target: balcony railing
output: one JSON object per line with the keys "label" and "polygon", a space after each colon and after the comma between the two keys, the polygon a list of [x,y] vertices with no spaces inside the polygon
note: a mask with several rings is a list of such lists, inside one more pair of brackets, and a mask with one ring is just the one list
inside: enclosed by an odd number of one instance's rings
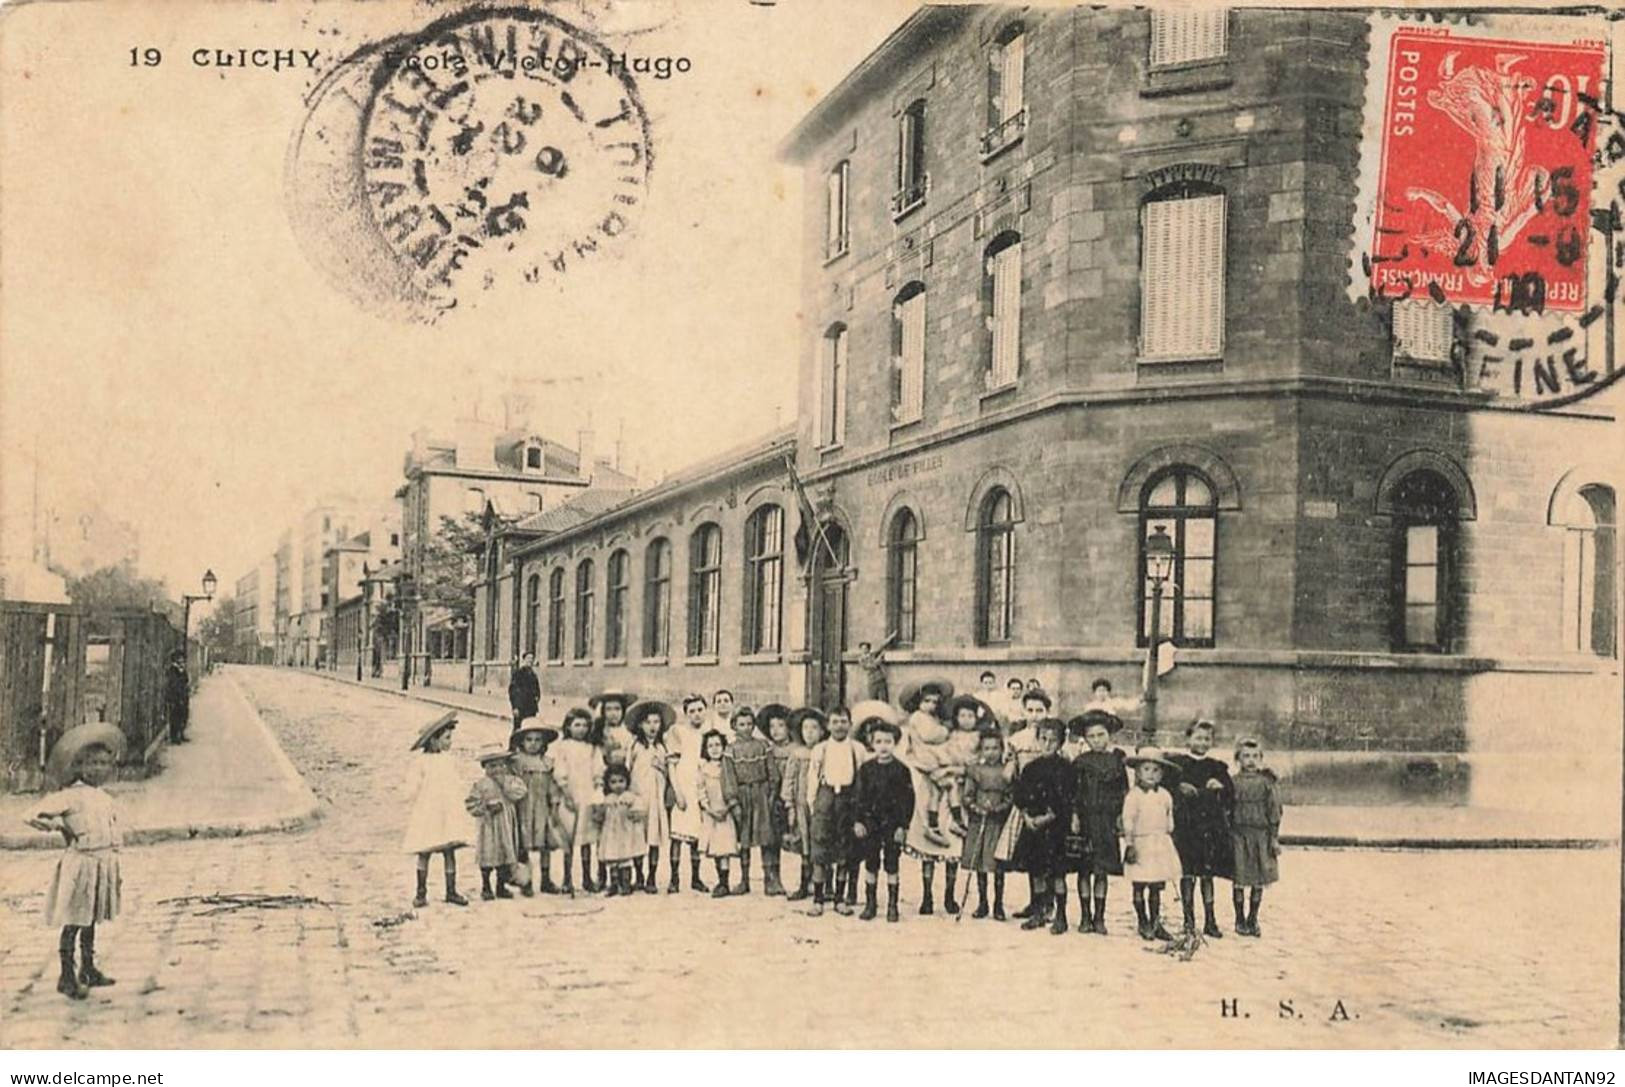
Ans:
{"label": "balcony railing", "polygon": [[924,203],[929,186],[929,178],[922,174],[920,177],[894,194],[891,200],[891,210],[894,220],[899,219]]}
{"label": "balcony railing", "polygon": [[990,158],[1021,140],[1027,126],[1028,110],[1024,108],[990,128],[981,136],[981,155],[984,160]]}

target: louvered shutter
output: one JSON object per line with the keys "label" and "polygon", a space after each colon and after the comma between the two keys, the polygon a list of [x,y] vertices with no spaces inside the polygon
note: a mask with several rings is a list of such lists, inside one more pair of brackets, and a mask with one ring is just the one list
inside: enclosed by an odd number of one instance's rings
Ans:
{"label": "louvered shutter", "polygon": [[1002,49],[989,53],[987,74],[988,88],[988,128],[996,128],[1006,115],[1004,107],[1004,70],[1006,62],[1004,53]]}
{"label": "louvered shutter", "polygon": [[1015,381],[1019,370],[1021,280],[1021,243],[1017,241],[998,251],[992,259],[993,295],[993,312],[992,333],[993,347],[992,386],[996,387]]}
{"label": "louvered shutter", "polygon": [[1152,12],[1151,17],[1151,39],[1150,62],[1153,66],[1175,65],[1225,56],[1227,49],[1228,12],[1224,9],[1178,12]]}
{"label": "louvered shutter", "polygon": [[1417,361],[1443,363],[1450,362],[1453,337],[1453,322],[1450,308],[1426,299],[1413,299],[1394,302],[1393,307],[1393,337],[1395,354]]}
{"label": "louvered shutter", "polygon": [[1224,238],[1225,198],[1217,193],[1183,199],[1152,201],[1144,206],[1142,217],[1142,299],[1141,356],[1150,359],[1212,358],[1221,355],[1224,311]]}
{"label": "louvered shutter", "polygon": [[846,387],[847,383],[847,331],[843,328],[836,336],[833,343],[832,364],[832,431],[830,439],[831,443],[837,443],[843,440],[847,405]]}
{"label": "louvered shutter", "polygon": [[925,295],[922,291],[908,298],[901,306],[900,376],[899,417],[903,421],[919,419],[923,412],[923,397],[925,338]]}
{"label": "louvered shutter", "polygon": [[1004,45],[1002,52],[1002,84],[1003,88],[1001,122],[1006,121],[1020,113],[1024,106],[1024,65],[1025,39],[1023,34],[1017,34]]}
{"label": "louvered shutter", "polygon": [[842,233],[841,218],[842,190],[842,166],[837,166],[827,177],[826,239],[826,254],[831,255],[840,249],[839,241]]}

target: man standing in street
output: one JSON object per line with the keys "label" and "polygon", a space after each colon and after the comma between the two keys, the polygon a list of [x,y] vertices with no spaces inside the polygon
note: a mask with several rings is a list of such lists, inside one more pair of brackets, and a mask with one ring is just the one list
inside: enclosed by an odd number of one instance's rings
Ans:
{"label": "man standing in street", "polygon": [[508,691],[513,717],[513,729],[519,728],[521,721],[538,713],[541,693],[539,678],[534,668],[534,653],[526,652],[511,675]]}
{"label": "man standing in street", "polygon": [[165,675],[165,699],[168,715],[170,743],[177,744],[186,742],[185,732],[188,724],[190,688],[185,649],[179,649],[172,654]]}

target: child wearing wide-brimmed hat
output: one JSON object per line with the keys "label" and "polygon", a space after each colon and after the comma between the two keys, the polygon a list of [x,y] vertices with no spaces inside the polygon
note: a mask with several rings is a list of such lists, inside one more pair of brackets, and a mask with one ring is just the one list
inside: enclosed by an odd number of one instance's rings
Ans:
{"label": "child wearing wide-brimmed hat", "polygon": [[458,720],[456,712],[448,712],[425,725],[409,748],[421,756],[412,760],[408,773],[408,793],[412,799],[401,848],[416,856],[416,893],[412,904],[418,909],[427,906],[427,881],[431,857],[438,852],[443,860],[446,903],[465,907],[469,903],[456,889],[457,873],[455,851],[470,844],[474,828],[465,807],[466,782],[455,761],[444,754],[449,750]]}
{"label": "child wearing wide-brimmed hat", "polygon": [[906,839],[906,850],[919,860],[922,888],[919,913],[926,916],[935,912],[934,881],[938,862],[945,864],[944,910],[955,915],[960,910],[954,894],[959,858],[963,849],[962,827],[953,820],[951,803],[967,761],[965,747],[953,743],[954,732],[947,721],[947,700],[953,695],[953,685],[946,680],[930,679],[906,685],[901,702],[908,715],[902,727],[897,757],[912,773],[912,788],[916,805]]}
{"label": "child wearing wide-brimmed hat", "polygon": [[807,784],[807,775],[813,749],[824,739],[826,732],[824,715],[816,708],[804,707],[792,712],[788,721],[792,739],[784,766],[780,797],[786,812],[786,834],[782,846],[800,857],[799,887],[787,896],[788,901],[802,901],[810,896],[813,876],[811,810]]}
{"label": "child wearing wide-brimmed hat", "polygon": [[634,859],[634,888],[648,894],[658,894],[657,880],[660,850],[672,834],[667,798],[670,788],[671,762],[664,738],[675,720],[675,711],[668,703],[652,699],[639,702],[632,706],[628,717],[634,738],[628,756],[629,790],[640,798],[644,806],[642,826],[645,837],[645,853]]}
{"label": "child wearing wide-brimmed hat", "polygon": [[1123,751],[1112,745],[1112,739],[1123,727],[1122,720],[1105,710],[1093,709],[1069,720],[1069,732],[1075,725],[1087,747],[1073,761],[1078,783],[1073,830],[1083,839],[1085,859],[1077,878],[1081,914],[1077,929],[1080,933],[1107,934],[1105,915],[1110,876],[1123,874],[1120,834],[1123,805],[1131,784]]}
{"label": "child wearing wide-brimmed hat", "polygon": [[599,889],[592,876],[592,853],[596,840],[591,819],[591,805],[600,794],[605,767],[601,749],[590,742],[595,720],[586,708],[576,707],[566,712],[561,729],[561,737],[551,751],[557,784],[570,798],[574,819],[564,821],[570,843],[564,849],[562,893],[574,894],[574,851],[579,850],[583,891],[591,893]]}
{"label": "child wearing wide-brimmed hat", "polygon": [[1161,786],[1165,776],[1177,777],[1177,767],[1165,758],[1161,748],[1141,745],[1125,762],[1136,773],[1136,782],[1124,802],[1122,817],[1125,875],[1133,884],[1133,895],[1141,939],[1172,940],[1161,919],[1161,890],[1166,882],[1179,882],[1182,871],[1172,836],[1174,821],[1171,794]]}
{"label": "child wearing wide-brimmed hat", "polygon": [[558,784],[548,749],[559,737],[558,730],[542,726],[536,717],[526,717],[510,737],[513,769],[526,788],[526,794],[516,805],[520,859],[527,871],[523,885],[527,892],[533,887],[546,894],[559,893],[551,877],[551,853],[556,849],[568,850],[570,846],[564,818],[573,818],[573,800]]}
{"label": "child wearing wide-brimmed hat", "polygon": [[[120,729],[98,721],[67,730],[54,745],[46,762],[49,779],[66,787],[39,799],[26,823],[37,830],[61,833],[65,848],[56,865],[46,899],[45,924],[59,928],[60,975],[56,990],[71,999],[85,1000],[89,989],[115,983],[95,966],[95,924],[114,919],[120,911],[122,882],[119,854],[122,837],[114,801],[100,786],[111,777],[126,746]],[[80,951],[79,968],[75,971],[74,948],[76,940]]]}
{"label": "child wearing wide-brimmed hat", "polygon": [[[1233,901],[1237,935],[1260,937],[1258,914],[1264,887],[1279,880],[1278,859],[1280,852],[1279,828],[1282,816],[1282,806],[1276,774],[1263,766],[1264,749],[1258,739],[1244,738],[1237,742],[1236,755],[1238,770],[1234,778],[1235,799],[1231,827],[1234,860]],[[1243,913],[1243,890],[1248,891],[1247,914]]]}
{"label": "child wearing wide-brimmed hat", "polygon": [[[476,756],[485,775],[474,782],[465,800],[467,810],[477,821],[476,854],[482,877],[482,899],[512,898],[508,886],[512,882],[513,870],[519,859],[519,844],[516,805],[527,794],[523,782],[512,772],[509,749],[504,743],[484,747]],[[492,887],[493,873],[496,877],[495,892]]]}

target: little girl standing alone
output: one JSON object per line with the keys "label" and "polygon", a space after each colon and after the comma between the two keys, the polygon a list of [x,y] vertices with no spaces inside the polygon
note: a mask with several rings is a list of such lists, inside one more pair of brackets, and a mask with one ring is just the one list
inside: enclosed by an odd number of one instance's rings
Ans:
{"label": "little girl standing alone", "polygon": [[[1231,827],[1235,869],[1232,891],[1237,935],[1260,937],[1258,914],[1264,887],[1278,881],[1279,833],[1282,809],[1276,775],[1263,766],[1263,750],[1259,741],[1248,738],[1237,742],[1236,758],[1239,768],[1234,780],[1235,804]],[[1247,914],[1243,915],[1243,892],[1250,888]]]}
{"label": "little girl standing alone", "polygon": [[562,727],[563,736],[554,747],[553,757],[557,784],[569,796],[575,818],[565,820],[568,843],[564,848],[562,893],[574,895],[572,847],[579,847],[582,863],[582,889],[590,894],[597,889],[592,878],[592,852],[596,839],[591,817],[591,806],[600,794],[605,767],[601,751],[587,740],[594,726],[592,715],[585,708],[576,707],[567,712]]}
{"label": "little girl standing alone", "polygon": [[[456,890],[456,850],[468,845],[472,828],[464,806],[465,784],[453,760],[445,757],[421,757],[414,759],[409,773],[409,790],[413,800],[403,840],[403,848],[416,856],[416,893],[413,904],[416,909],[427,906],[427,880],[431,856],[439,852],[444,860],[445,902],[460,906],[469,904]],[[427,756],[442,756],[449,748],[458,721],[455,712],[448,712],[425,727],[410,748]]]}
{"label": "little girl standing alone", "polygon": [[[62,833],[65,845],[48,892],[45,910],[46,925],[61,928],[59,943],[60,975],[56,990],[71,999],[84,1000],[90,988],[115,984],[94,966],[95,924],[116,918],[121,905],[121,875],[118,852],[123,841],[112,798],[99,787],[111,776],[124,749],[124,736],[118,728],[101,722],[70,728],[57,742],[47,761],[51,779],[68,783],[66,787],[42,798],[28,824],[38,830]],[[81,960],[77,973],[74,966],[74,945],[77,938]]]}
{"label": "little girl standing alone", "polygon": [[1173,807],[1171,795],[1161,787],[1164,773],[1177,771],[1174,765],[1164,758],[1160,748],[1143,746],[1125,762],[1136,771],[1136,786],[1125,798],[1122,815],[1125,875],[1132,883],[1132,893],[1142,939],[1172,940],[1160,918],[1160,899],[1164,882],[1179,882],[1183,872],[1173,840]]}
{"label": "little girl standing alone", "polygon": [[730,801],[724,785],[723,761],[727,746],[727,739],[720,731],[710,730],[704,734],[701,747],[702,761],[699,770],[698,795],[699,807],[704,817],[701,846],[714,863],[718,881],[711,893],[713,897],[725,897],[730,894],[729,881],[730,860],[740,849],[734,818],[735,803]]}

